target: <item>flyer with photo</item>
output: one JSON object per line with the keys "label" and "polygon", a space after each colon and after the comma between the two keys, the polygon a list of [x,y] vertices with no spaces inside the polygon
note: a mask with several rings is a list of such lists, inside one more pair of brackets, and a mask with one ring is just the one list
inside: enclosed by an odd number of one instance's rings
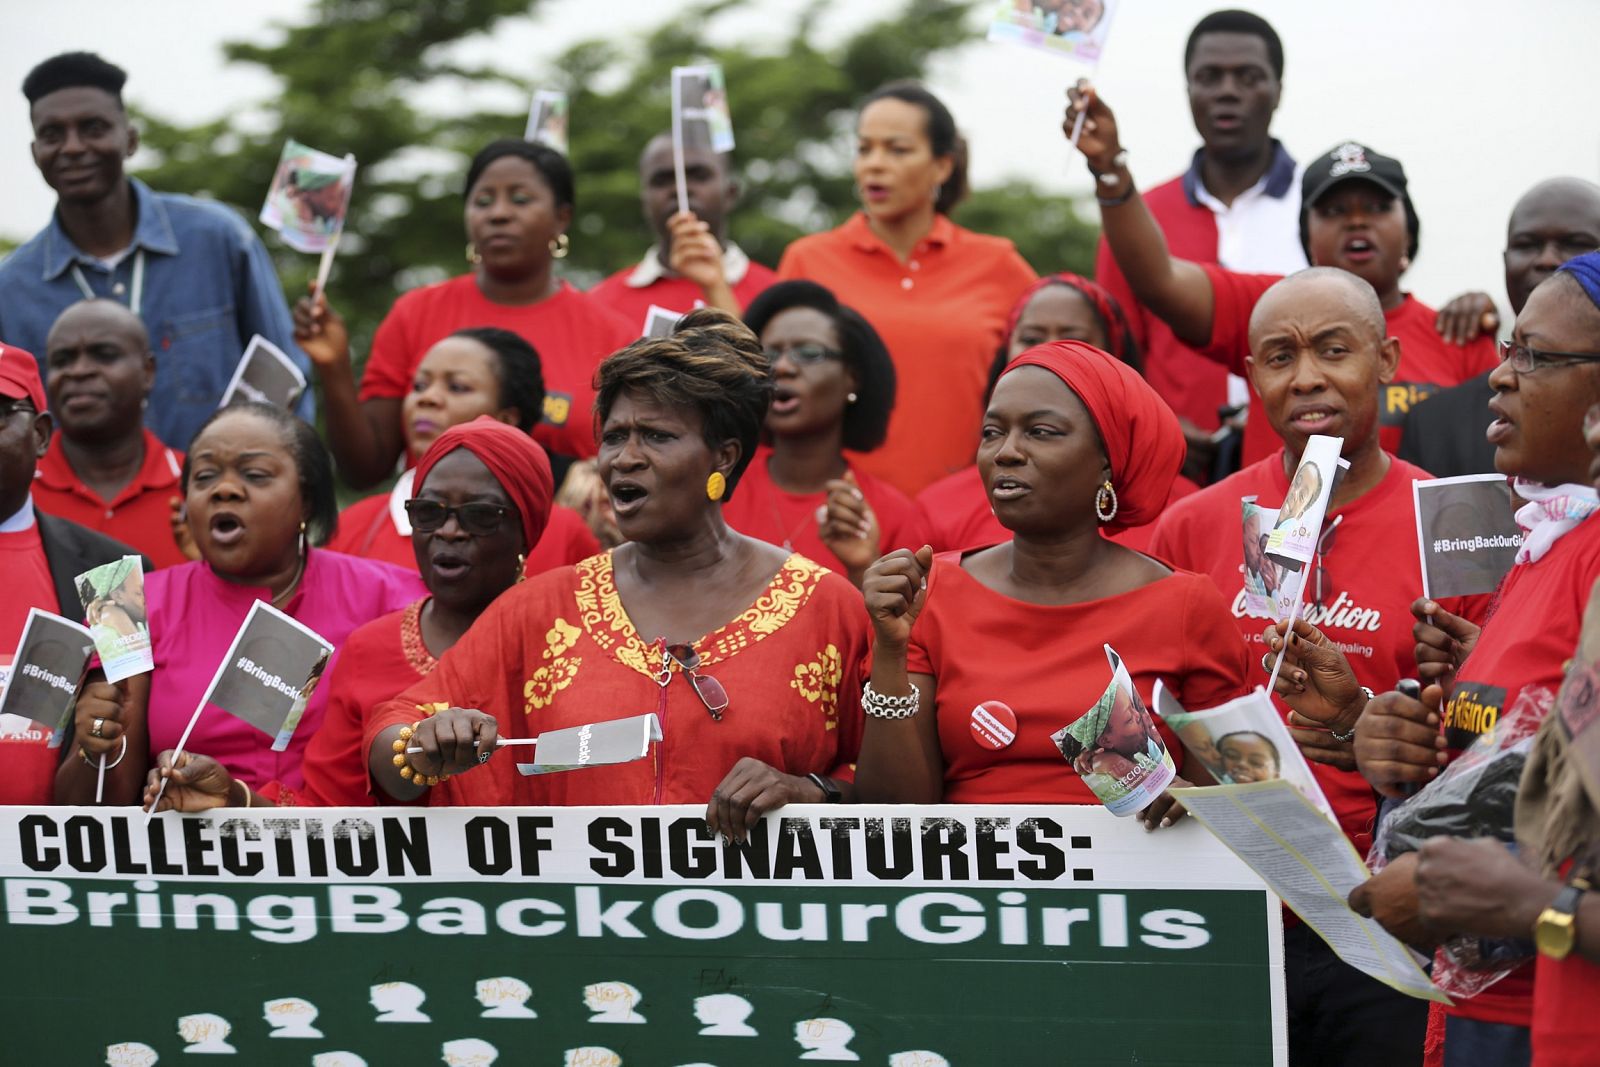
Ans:
{"label": "flyer with photo", "polygon": [[1102,697],[1078,719],[1050,736],[1060,752],[1112,813],[1120,817],[1138,813],[1159,797],[1176,776],[1175,765],[1120,657],[1108,644],[1103,646],[1111,669],[1111,680]]}
{"label": "flyer with photo", "polygon": [[1185,709],[1159,679],[1151,697],[1156,714],[1178,735],[1188,753],[1208,769],[1219,784],[1240,784],[1281,779],[1291,783],[1330,819],[1337,819],[1310,767],[1263,687],[1211,709],[1190,712]]}
{"label": "flyer with photo", "polygon": [[1241,497],[1244,592],[1244,605],[1246,616],[1281,621],[1287,617],[1302,579],[1302,573],[1287,568],[1269,558],[1265,553],[1270,532],[1276,523],[1278,510],[1259,506],[1254,496]]}
{"label": "flyer with photo", "polygon": [[1512,566],[1523,540],[1505,475],[1491,473],[1412,482],[1424,595],[1429,598],[1449,597],[1493,593]]}
{"label": "flyer with photo", "polygon": [[259,218],[263,224],[279,232],[289,247],[305,253],[323,253],[335,243],[344,223],[353,186],[356,163],[354,156],[336,157],[291,140],[286,142]]}
{"label": "flyer with photo", "polygon": [[672,71],[672,89],[673,105],[677,112],[674,129],[681,131],[681,145],[688,148],[705,149],[718,153],[729,153],[736,147],[722,70],[717,64],[702,65],[674,67]]}
{"label": "flyer with photo", "polygon": [[564,155],[568,155],[568,98],[566,93],[558,90],[539,89],[535,91],[531,102],[524,140],[545,145]]}
{"label": "flyer with photo", "polygon": [[1091,66],[1098,64],[1109,34],[1110,25],[1119,0],[999,0],[990,23],[987,35],[988,40],[1014,43],[1078,61]]}
{"label": "flyer with photo", "polygon": [[284,752],[333,651],[332,645],[306,626],[263,601],[254,602],[200,705],[210,704],[227,711],[275,739],[271,749]]}
{"label": "flyer with photo", "polygon": [[1307,442],[1268,540],[1266,555],[1292,570],[1299,571],[1307,565],[1315,553],[1328,503],[1338,472],[1343,439],[1321,435],[1311,435]]}
{"label": "flyer with photo", "polygon": [[63,617],[37,608],[29,609],[0,702],[0,716],[13,715],[28,719],[51,731],[50,747],[58,747],[70,727],[77,693],[94,649],[94,639],[87,628]]}
{"label": "flyer with photo", "polygon": [[641,337],[648,339],[662,338],[671,336],[683,314],[651,303],[648,308]]}
{"label": "flyer with photo", "polygon": [[269,404],[292,411],[306,390],[307,382],[299,367],[278,347],[261,335],[253,335],[217,406],[226,407],[234,403],[249,401]]}
{"label": "flyer with photo", "polygon": [[153,670],[153,652],[146,609],[141,560],[138,555],[130,555],[79,574],[74,581],[106,680],[114,683],[131,676]]}
{"label": "flyer with photo", "polygon": [[519,773],[527,776],[636,761],[648,755],[651,742],[662,740],[661,726],[655,713],[543,732],[538,736],[535,748],[535,763],[517,763]]}

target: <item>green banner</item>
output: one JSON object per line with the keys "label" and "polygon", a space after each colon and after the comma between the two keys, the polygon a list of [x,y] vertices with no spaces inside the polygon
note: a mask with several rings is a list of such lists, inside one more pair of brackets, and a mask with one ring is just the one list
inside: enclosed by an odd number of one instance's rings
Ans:
{"label": "green banner", "polygon": [[1280,908],[1260,881],[1197,824],[1150,833],[1097,807],[806,807],[770,815],[744,847],[717,842],[698,808],[532,809],[255,809],[150,818],[122,809],[0,809],[0,867],[10,974],[5,1062],[40,1065],[194,1063],[189,1054],[233,1055],[232,1063],[332,1067],[426,1064],[580,1067],[732,1067],[824,1061],[915,1067],[949,1064],[1286,1065]]}

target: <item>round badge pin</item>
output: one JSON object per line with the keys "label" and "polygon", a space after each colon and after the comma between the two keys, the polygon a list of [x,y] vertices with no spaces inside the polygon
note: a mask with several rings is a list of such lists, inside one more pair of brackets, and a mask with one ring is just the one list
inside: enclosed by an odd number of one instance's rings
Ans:
{"label": "round badge pin", "polygon": [[1004,749],[1015,741],[1017,722],[1015,714],[1005,703],[998,701],[984,701],[972,710],[970,718],[970,729],[975,740],[980,746],[996,751]]}

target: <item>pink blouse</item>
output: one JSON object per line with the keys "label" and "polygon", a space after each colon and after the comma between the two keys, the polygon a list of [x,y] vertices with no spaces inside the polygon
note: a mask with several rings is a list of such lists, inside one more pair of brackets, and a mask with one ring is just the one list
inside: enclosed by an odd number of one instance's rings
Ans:
{"label": "pink blouse", "polygon": [[[303,786],[302,760],[306,744],[322,723],[327,701],[327,678],[348,635],[363,623],[402,608],[427,592],[417,573],[388,564],[316,549],[310,550],[300,587],[282,610],[332,643],[337,650],[286,752],[272,752],[271,737],[223,710],[211,706],[201,715],[185,748],[217,758],[235,777],[258,789],[275,780],[297,791]],[[155,665],[151,680],[148,717],[151,755],[175,747],[254,600],[270,600],[269,589],[235,584],[220,578],[201,560],[147,574],[146,594]]]}

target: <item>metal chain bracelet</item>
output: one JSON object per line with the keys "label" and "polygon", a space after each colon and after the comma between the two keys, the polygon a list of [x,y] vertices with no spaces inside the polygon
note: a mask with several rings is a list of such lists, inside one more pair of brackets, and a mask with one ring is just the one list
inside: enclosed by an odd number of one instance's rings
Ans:
{"label": "metal chain bracelet", "polygon": [[911,693],[899,696],[890,696],[879,693],[868,680],[863,688],[862,699],[862,709],[865,714],[879,719],[901,719],[910,717],[918,711],[920,702],[920,689],[915,683],[911,683]]}

